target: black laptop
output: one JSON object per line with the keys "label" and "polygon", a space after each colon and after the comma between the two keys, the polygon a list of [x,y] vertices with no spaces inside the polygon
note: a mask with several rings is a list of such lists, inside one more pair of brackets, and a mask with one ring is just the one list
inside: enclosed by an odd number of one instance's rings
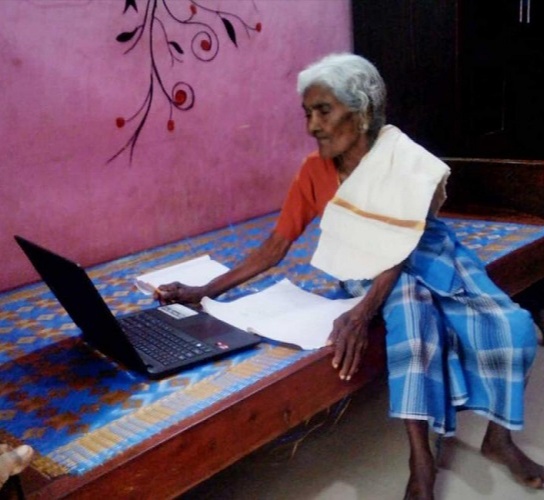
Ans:
{"label": "black laptop", "polygon": [[129,368],[144,372],[151,378],[158,378],[178,372],[184,369],[257,344],[260,340],[259,336],[241,330],[210,315],[179,304],[168,305],[140,311],[136,313],[115,317],[82,267],[75,263],[19,236],[14,237],[42,278],[82,332],[83,340],[96,349]]}

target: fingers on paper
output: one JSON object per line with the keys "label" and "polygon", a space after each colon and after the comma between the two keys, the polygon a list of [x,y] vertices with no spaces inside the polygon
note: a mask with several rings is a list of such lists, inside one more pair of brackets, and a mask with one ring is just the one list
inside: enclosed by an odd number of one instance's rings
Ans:
{"label": "fingers on paper", "polygon": [[177,282],[172,282],[174,283],[164,284],[159,286],[155,291],[153,296],[157,300],[164,304],[175,302],[178,298],[180,290],[182,287],[181,283]]}

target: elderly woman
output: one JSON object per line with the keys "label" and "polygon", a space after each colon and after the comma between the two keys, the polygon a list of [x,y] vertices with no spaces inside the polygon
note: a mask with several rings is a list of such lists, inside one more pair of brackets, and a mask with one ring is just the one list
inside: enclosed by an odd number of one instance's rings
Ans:
{"label": "elderly woman", "polygon": [[318,150],[306,158],[288,193],[276,226],[270,236],[235,268],[202,287],[190,287],[177,283],[160,286],[158,298],[163,302],[197,303],[205,296],[214,297],[279,263],[311,220],[322,215],[320,241],[311,263],[342,281],[345,288],[362,300],[351,310],[336,319],[329,340],[334,349],[332,365],[347,382],[357,370],[368,341],[369,321],[380,312],[385,319],[390,395],[390,414],[405,421],[410,447],[410,476],[406,491],[407,498],[432,498],[435,479],[435,464],[428,440],[429,427],[442,435],[454,434],[456,410],[472,409],[490,420],[481,449],[485,456],[507,466],[516,478],[532,488],[544,488],[544,468],[530,460],[513,442],[510,431],[522,429],[524,385],[536,351],[535,329],[528,313],[517,306],[491,282],[478,259],[462,246],[436,213],[445,198],[444,186],[450,169],[393,126],[385,125],[386,87],[375,67],[362,57],[350,54],[330,55],[300,72],[297,89],[302,97],[308,132],[317,140]]}

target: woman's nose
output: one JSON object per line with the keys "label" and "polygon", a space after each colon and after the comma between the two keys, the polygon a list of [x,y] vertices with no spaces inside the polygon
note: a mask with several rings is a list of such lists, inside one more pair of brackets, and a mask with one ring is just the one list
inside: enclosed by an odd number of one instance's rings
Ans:
{"label": "woman's nose", "polygon": [[315,113],[312,113],[308,115],[307,123],[307,127],[309,134],[313,135],[320,130],[320,124],[318,118],[317,118]]}

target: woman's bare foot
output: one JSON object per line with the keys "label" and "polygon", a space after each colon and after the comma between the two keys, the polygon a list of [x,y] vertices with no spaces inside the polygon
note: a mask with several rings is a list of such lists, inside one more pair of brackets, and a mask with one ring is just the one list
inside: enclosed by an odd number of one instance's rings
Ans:
{"label": "woman's bare foot", "polygon": [[434,500],[434,487],[436,476],[436,470],[433,457],[431,456],[426,459],[420,460],[410,458],[410,475],[404,499],[407,500]]}
{"label": "woman's bare foot", "polygon": [[490,422],[481,447],[481,452],[487,458],[507,467],[516,480],[528,487],[535,489],[544,489],[544,467],[531,460],[523,451],[519,449],[512,439],[510,431],[497,424]]}

